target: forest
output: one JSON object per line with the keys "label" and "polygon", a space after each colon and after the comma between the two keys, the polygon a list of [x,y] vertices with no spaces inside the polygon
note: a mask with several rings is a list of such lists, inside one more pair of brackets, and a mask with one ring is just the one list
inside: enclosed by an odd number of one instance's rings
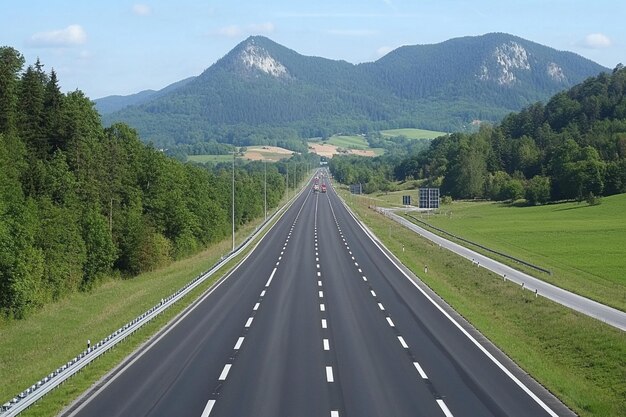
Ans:
{"label": "forest", "polygon": [[386,156],[372,159],[353,157],[334,158],[329,165],[339,181],[346,183],[363,183],[367,192],[385,190],[394,181],[418,180],[423,185],[440,187],[442,194],[458,199],[477,198],[514,201],[524,198],[530,204],[542,204],[550,201],[571,200],[598,202],[597,197],[626,192],[626,69],[620,65],[610,74],[605,73],[590,78],[568,90],[556,94],[545,105],[539,102],[507,116],[497,125],[482,125],[477,133],[455,133],[434,139],[427,150],[419,150],[400,160]]}
{"label": "forest", "polygon": [[[20,52],[10,47],[0,47],[0,314],[8,318],[22,318],[43,305],[75,291],[89,290],[108,277],[130,278],[144,271],[151,270],[198,251],[231,235],[231,165],[206,166],[183,164],[151,146],[142,143],[136,131],[124,124],[115,124],[103,129],[100,117],[89,98],[78,90],[64,94],[60,90],[55,71],[46,72],[39,61],[24,69],[25,61]],[[235,222],[237,226],[264,215],[263,187],[266,167],[268,208],[276,207],[285,193],[286,164],[238,163],[235,170]],[[291,163],[311,164],[308,155],[301,155]]]}

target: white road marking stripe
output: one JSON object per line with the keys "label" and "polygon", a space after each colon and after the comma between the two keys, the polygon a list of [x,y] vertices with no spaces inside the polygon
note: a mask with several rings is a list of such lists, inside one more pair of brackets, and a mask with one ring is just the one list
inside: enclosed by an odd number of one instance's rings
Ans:
{"label": "white road marking stripe", "polygon": [[260,305],[261,304],[257,302],[253,308],[253,311],[259,310],[258,309]]}
{"label": "white road marking stripe", "polygon": [[327,323],[326,319],[321,319],[321,324],[323,329],[326,329],[327,327]]}
{"label": "white road marking stripe", "polygon": [[329,351],[330,350],[329,341],[328,339],[323,339],[323,346],[325,351]]}
{"label": "white road marking stripe", "polygon": [[364,276],[362,277],[365,282],[367,282],[367,280],[366,276]]}
{"label": "white road marking stripe", "polygon": [[316,268],[319,269],[320,268],[320,264],[316,264]]}
{"label": "white road marking stripe", "polygon": [[391,319],[390,317],[386,317],[388,323],[391,327],[395,327],[395,325]]}
{"label": "white road marking stripe", "polygon": [[318,271],[317,274],[318,278],[319,277],[321,276],[321,272]]}
{"label": "white road marking stripe", "polygon": [[216,401],[214,400],[209,400],[201,416],[202,417],[207,417],[209,416]]}
{"label": "white road marking stripe", "polygon": [[376,297],[376,292],[375,294],[374,290],[372,290],[370,291],[373,297]]}
{"label": "white road marking stripe", "polygon": [[352,252],[349,250],[348,250],[350,255],[352,255]]}
{"label": "white road marking stripe", "polygon": [[403,347],[403,348],[408,349],[408,345],[407,344],[403,338],[402,336],[398,336],[398,339]]}
{"label": "white road marking stripe", "polygon": [[239,337],[234,348],[234,350],[239,350],[244,340],[244,337]]}
{"label": "white road marking stripe", "polygon": [[276,262],[276,266],[279,266],[280,262]]}
{"label": "white road marking stripe", "polygon": [[320,291],[318,292],[319,298],[323,298],[324,296],[323,291]]}
{"label": "white road marking stripe", "polygon": [[263,290],[260,295],[260,297],[264,297],[266,293],[266,292],[267,291]]}
{"label": "white road marking stripe", "polygon": [[322,304],[320,304],[320,311],[323,311],[321,312],[325,311],[325,306],[322,302]]}
{"label": "white road marking stripe", "polygon": [[230,364],[226,364],[222,372],[219,377],[219,380],[223,381],[224,379],[225,381],[230,370],[232,365]]}
{"label": "white road marking stripe", "polygon": [[381,311],[384,311],[385,310],[384,306],[380,303],[378,303],[378,305]]}
{"label": "white road marking stripe", "polygon": [[331,417],[339,417],[339,411],[333,411],[335,410],[331,411]]}
{"label": "white road marking stripe", "polygon": [[360,265],[356,262],[353,264],[358,267]]}
{"label": "white road marking stripe", "polygon": [[284,251],[281,251],[280,255],[282,256],[284,253]]}
{"label": "white road marking stripe", "polygon": [[274,268],[265,286],[265,287],[269,287],[276,271],[277,269],[278,268]]}
{"label": "white road marking stripe", "polygon": [[423,379],[428,379],[427,375],[426,374],[419,364],[418,362],[414,362],[414,365],[420,375]]}
{"label": "white road marking stripe", "polygon": [[355,257],[353,256],[350,258],[353,260],[355,260]]}
{"label": "white road marking stripe", "polygon": [[326,366],[326,372],[327,382],[331,383],[334,382],[333,370],[331,366]]}
{"label": "white road marking stripe", "polygon": [[249,317],[245,325],[246,328],[249,328],[253,320],[253,317]]}
{"label": "white road marking stripe", "polygon": [[439,399],[436,399],[438,405],[439,405],[443,412],[446,417],[453,417],[453,415],[448,408],[443,400]]}
{"label": "white road marking stripe", "polygon": [[282,260],[282,256],[280,256],[279,255],[278,260]]}
{"label": "white road marking stripe", "polygon": [[322,286],[322,281],[320,280],[318,280],[318,286],[322,287],[320,286]]}
{"label": "white road marking stripe", "polygon": [[319,257],[316,257],[316,262],[319,262]]}

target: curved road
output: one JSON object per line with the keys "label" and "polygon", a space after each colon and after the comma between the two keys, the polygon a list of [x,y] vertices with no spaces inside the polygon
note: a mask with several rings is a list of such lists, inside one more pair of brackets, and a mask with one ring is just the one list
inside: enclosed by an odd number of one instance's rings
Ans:
{"label": "curved road", "polygon": [[572,415],[564,406],[523,378],[482,344],[428,294],[403,273],[356,222],[329,185],[327,193],[302,193],[246,260],[157,338],[65,412],[65,416],[125,416],[262,417],[303,416],[358,417],[543,416]]}

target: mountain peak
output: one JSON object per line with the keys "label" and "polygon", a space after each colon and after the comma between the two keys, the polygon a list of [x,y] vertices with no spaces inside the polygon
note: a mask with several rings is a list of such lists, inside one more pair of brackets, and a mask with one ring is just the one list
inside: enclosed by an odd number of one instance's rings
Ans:
{"label": "mountain peak", "polygon": [[263,45],[269,39],[259,36],[251,36],[243,42],[236,58],[243,67],[248,73],[256,70],[277,78],[288,78],[289,74],[286,67],[271,55],[270,53]]}

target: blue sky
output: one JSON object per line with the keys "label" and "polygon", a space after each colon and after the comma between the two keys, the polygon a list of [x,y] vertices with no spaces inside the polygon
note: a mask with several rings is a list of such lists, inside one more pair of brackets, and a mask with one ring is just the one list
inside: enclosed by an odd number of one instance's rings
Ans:
{"label": "blue sky", "polygon": [[455,37],[497,32],[507,32],[557,49],[575,52],[610,68],[621,62],[626,64],[626,2],[614,0],[518,0],[478,0],[472,1],[450,0],[317,0],[313,1],[289,0],[220,1],[198,0],[87,1],[81,0],[3,0],[0,6],[0,44],[17,48],[31,65],[39,56],[47,70],[56,69],[64,92],[81,88],[91,99],[114,94],[128,94],[147,89],[158,89],[186,77],[199,74],[249,35],[264,35],[304,55],[314,55],[356,63],[375,60],[387,52],[403,45],[437,43]]}

